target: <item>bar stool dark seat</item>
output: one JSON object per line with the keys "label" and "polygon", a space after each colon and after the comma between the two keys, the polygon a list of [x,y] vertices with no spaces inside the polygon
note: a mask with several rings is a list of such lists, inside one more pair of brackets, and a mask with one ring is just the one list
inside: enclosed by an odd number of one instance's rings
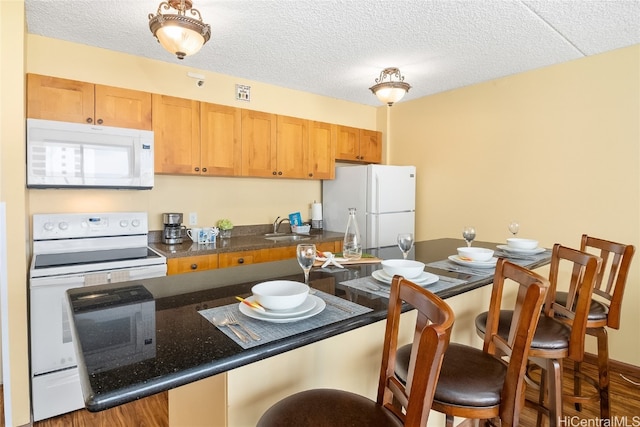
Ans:
{"label": "bar stool dark seat", "polygon": [[[542,368],[543,374],[539,383],[540,390],[538,403],[527,401],[527,405],[539,410],[538,425],[540,425],[542,414],[548,414],[550,427],[562,425],[562,360],[566,358],[576,361],[582,361],[584,354],[584,345],[588,310],[590,306],[594,283],[601,264],[601,258],[581,251],[556,244],[553,248],[549,278],[550,286],[545,300],[544,311],[538,322],[529,351],[529,361]],[[570,272],[567,293],[566,304],[561,304],[556,301],[560,272]],[[498,335],[507,338],[514,313],[503,311],[499,317]],[[476,331],[482,338],[488,329],[488,312],[477,315],[475,322]],[[548,402],[545,402],[545,390],[548,397]]]}
{"label": "bar stool dark seat", "polygon": [[[502,426],[518,426],[524,398],[524,376],[529,348],[549,283],[547,279],[531,271],[500,258],[497,265],[487,319],[487,329],[482,350],[466,345],[451,343],[445,354],[431,409],[446,414],[446,426],[453,426],[454,416],[483,420],[499,418]],[[513,284],[517,285],[517,297],[512,311],[513,318],[505,337],[498,332],[498,319],[503,307],[507,303],[502,299],[506,283],[507,287]],[[396,374],[401,381],[406,380],[409,357],[412,350],[411,345],[405,345],[398,350],[396,364]]]}
{"label": "bar stool dark seat", "polygon": [[[575,404],[577,410],[581,410],[581,405],[586,402],[600,402],[600,419],[611,419],[609,392],[609,365],[608,336],[606,328],[619,329],[622,302],[628,274],[635,250],[634,246],[610,241],[593,237],[583,234],[581,240],[580,250],[597,255],[602,259],[602,265],[595,282],[592,299],[587,318],[586,331],[588,335],[596,337],[597,342],[598,381],[581,373],[581,361],[574,361],[574,380],[573,395],[565,394],[564,400]],[[582,379],[593,385],[596,391],[590,394],[583,394],[582,389]],[[556,299],[560,304],[565,305],[568,297],[567,292],[557,292]]]}
{"label": "bar stool dark seat", "polygon": [[[392,280],[377,397],[376,401],[347,391],[328,389],[309,390],[294,394],[278,402],[266,411],[258,422],[258,427],[272,427],[371,426],[426,426],[430,408],[444,353],[448,345],[452,326],[454,322],[454,313],[444,301],[429,291],[399,276],[395,276]],[[418,311],[414,335],[414,350],[409,358],[408,381],[404,384],[400,383],[394,374],[400,319],[403,301]]]}

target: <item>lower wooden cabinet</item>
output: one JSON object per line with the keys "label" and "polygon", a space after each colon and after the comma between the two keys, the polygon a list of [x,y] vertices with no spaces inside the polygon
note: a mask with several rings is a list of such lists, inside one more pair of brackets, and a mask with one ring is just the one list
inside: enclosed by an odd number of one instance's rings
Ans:
{"label": "lower wooden cabinet", "polygon": [[269,256],[269,249],[261,249],[259,250],[253,250],[233,252],[221,253],[219,255],[219,267],[222,268],[253,264],[270,261]]}
{"label": "lower wooden cabinet", "polygon": [[218,268],[219,264],[218,254],[213,254],[211,255],[203,255],[187,257],[171,258],[167,260],[167,275],[186,273],[209,270]]}
{"label": "lower wooden cabinet", "polygon": [[[173,258],[167,259],[167,275],[177,274],[208,270],[212,269],[232,267],[295,258],[297,245],[290,246],[278,247],[265,249],[229,252],[217,254],[186,257]],[[334,253],[342,251],[342,241],[336,241],[334,242],[326,242],[316,243],[316,249],[322,252],[329,251]]]}

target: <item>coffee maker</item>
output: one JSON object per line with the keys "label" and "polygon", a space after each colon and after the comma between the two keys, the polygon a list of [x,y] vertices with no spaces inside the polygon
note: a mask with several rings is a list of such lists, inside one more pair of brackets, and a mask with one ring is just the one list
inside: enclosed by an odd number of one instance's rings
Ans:
{"label": "coffee maker", "polygon": [[182,244],[185,233],[186,227],[182,225],[183,217],[183,213],[163,213],[163,221],[164,225],[163,236],[163,243],[168,244]]}

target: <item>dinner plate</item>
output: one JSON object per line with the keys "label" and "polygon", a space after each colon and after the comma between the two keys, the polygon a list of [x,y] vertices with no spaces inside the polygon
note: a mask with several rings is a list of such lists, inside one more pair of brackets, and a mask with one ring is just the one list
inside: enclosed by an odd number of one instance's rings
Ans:
{"label": "dinner plate", "polygon": [[451,261],[457,264],[469,267],[484,268],[491,268],[495,267],[497,262],[497,258],[495,257],[488,261],[470,261],[461,259],[458,255],[452,255],[447,258]]}
{"label": "dinner plate", "polygon": [[[424,272],[416,278],[410,279],[406,279],[423,286],[437,282],[440,278],[436,275],[428,272]],[[379,281],[387,284],[391,284],[393,278],[387,274],[384,270],[376,270],[371,273],[373,278]]]}
{"label": "dinner plate", "polygon": [[541,247],[540,247],[533,249],[525,249],[513,248],[507,245],[497,245],[497,248],[507,252],[510,252],[515,254],[532,255],[541,253],[545,251],[545,248]]}
{"label": "dinner plate", "polygon": [[242,303],[239,304],[239,309],[242,314],[255,319],[275,323],[287,323],[306,319],[314,316],[325,310],[326,304],[324,300],[314,295],[309,295],[308,300],[314,301],[314,308],[300,315],[294,315],[287,317],[271,317],[253,309]]}
{"label": "dinner plate", "polygon": [[[290,309],[280,310],[273,310],[265,309],[265,312],[251,310],[267,317],[292,317],[299,316],[315,308],[316,306],[316,301],[309,295],[301,305],[294,307]],[[247,302],[257,302],[256,297],[253,295],[246,298]]]}

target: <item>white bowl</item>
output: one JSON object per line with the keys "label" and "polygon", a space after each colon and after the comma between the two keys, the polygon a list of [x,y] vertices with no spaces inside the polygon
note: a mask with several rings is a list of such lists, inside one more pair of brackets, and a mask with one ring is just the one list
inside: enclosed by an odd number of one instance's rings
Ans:
{"label": "white bowl", "polygon": [[421,262],[413,260],[395,259],[390,259],[381,261],[383,269],[389,276],[400,275],[407,279],[415,278],[419,276],[424,272],[425,264]]}
{"label": "white bowl", "polygon": [[284,280],[275,280],[256,284],[252,288],[252,292],[258,303],[267,309],[274,310],[287,310],[301,305],[306,299],[309,293],[309,287],[303,283],[299,282]]}
{"label": "white bowl", "polygon": [[507,245],[512,248],[517,249],[536,249],[539,243],[537,240],[521,238],[507,238]]}
{"label": "white bowl", "polygon": [[456,249],[460,258],[483,262],[484,261],[489,261],[493,257],[494,251],[490,249],[478,247],[461,247]]}

